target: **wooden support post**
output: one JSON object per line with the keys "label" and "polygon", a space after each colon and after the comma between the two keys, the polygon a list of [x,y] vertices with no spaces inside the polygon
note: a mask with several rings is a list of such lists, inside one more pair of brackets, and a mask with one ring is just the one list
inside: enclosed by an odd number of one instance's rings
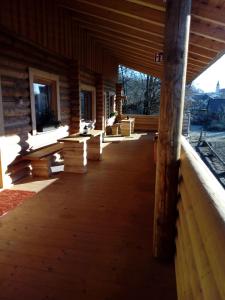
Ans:
{"label": "wooden support post", "polygon": [[88,146],[87,156],[88,160],[102,160],[102,138],[103,134],[102,133],[96,136],[93,136],[89,141],[88,139],[87,148]]}
{"label": "wooden support post", "polygon": [[31,161],[32,171],[33,178],[34,177],[42,177],[49,178],[51,176],[50,161],[50,156],[43,158],[39,160],[37,160]]}
{"label": "wooden support post", "polygon": [[74,173],[86,173],[87,171],[87,138],[83,138],[78,142],[76,142],[68,140],[68,141],[64,140],[63,152],[64,162],[64,170],[65,172]]}
{"label": "wooden support post", "polygon": [[104,96],[104,83],[102,74],[98,74],[96,80],[96,124],[95,128],[101,130],[105,130],[105,119]]}
{"label": "wooden support post", "polygon": [[118,83],[116,85],[116,110],[118,114],[118,118],[119,122],[121,120],[122,112],[122,84]]}
{"label": "wooden support post", "polygon": [[178,180],[180,149],[180,142],[182,127],[183,110],[186,78],[187,60],[189,37],[190,24],[191,4],[191,0],[167,0],[166,24],[165,29],[164,58],[164,70],[161,91],[160,115],[159,130],[158,149],[156,173],[155,206],[154,221],[154,239],[153,252],[156,257],[163,259],[172,259],[175,248],[175,229],[176,209]]}
{"label": "wooden support post", "polygon": [[69,73],[70,81],[70,87],[71,107],[71,117],[70,134],[77,133],[80,129],[80,70],[78,62],[72,61],[70,65],[70,75]]}

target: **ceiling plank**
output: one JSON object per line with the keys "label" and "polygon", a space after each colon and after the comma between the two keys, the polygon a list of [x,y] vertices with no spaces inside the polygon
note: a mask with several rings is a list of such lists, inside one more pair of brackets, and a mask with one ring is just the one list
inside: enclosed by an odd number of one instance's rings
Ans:
{"label": "ceiling plank", "polygon": [[197,35],[193,33],[191,33],[190,38],[190,44],[193,45],[199,45],[197,46],[203,48],[218,52],[222,50],[225,46],[223,42],[219,42],[209,38],[206,38],[202,36]]}
{"label": "ceiling plank", "polygon": [[152,69],[154,68],[144,66],[135,61],[131,61],[128,59],[122,59],[118,62],[120,62],[120,64],[132,69],[133,69],[140,72],[154,76],[158,78],[162,78],[162,72],[161,72],[158,70]]}
{"label": "ceiling plank", "polygon": [[203,37],[217,41],[223,43],[225,43],[225,33],[224,35],[225,30],[225,26],[215,26],[211,24],[198,19],[193,16],[192,15],[191,27],[190,32]]}
{"label": "ceiling plank", "polygon": [[84,14],[83,12],[74,12],[72,18],[78,22],[78,23],[83,21],[84,22],[91,23],[93,27],[94,26],[96,25],[100,26],[106,30],[112,30],[116,32],[121,34],[125,34],[128,36],[145,40],[146,41],[150,41],[155,44],[159,45],[163,45],[163,37],[155,36],[150,33],[152,32],[145,32],[141,31],[137,28],[133,28],[127,27],[123,24],[118,24],[106,18],[103,18],[96,16]]}
{"label": "ceiling plank", "polygon": [[148,7],[159,10],[160,11],[165,12],[166,10],[165,4],[162,2],[164,1],[160,2],[157,0],[145,1],[139,0],[127,0],[127,2],[131,2],[145,7]]}
{"label": "ceiling plank", "polygon": [[69,0],[60,0],[60,5],[62,6],[78,12],[82,13],[86,15],[92,16],[106,20],[109,20],[114,23],[120,25],[122,25],[128,28],[132,28],[138,30],[142,32],[147,32],[147,33],[151,32],[151,34],[155,36],[162,37],[164,33],[164,28],[160,26],[153,24],[149,24],[142,20],[137,20],[131,17],[119,15],[118,13],[102,8],[98,7],[98,9],[96,9],[96,7],[91,5],[91,3],[82,3],[77,1],[73,2]]}
{"label": "ceiling plank", "polygon": [[109,0],[94,0],[96,1],[90,0],[78,0],[79,2],[88,4],[94,6],[94,7],[104,9],[108,11],[114,12],[120,15],[130,17],[140,21],[144,21],[161,27],[164,27],[165,19],[165,13],[156,9],[154,9],[150,7],[145,7],[143,10],[143,6],[128,1],[114,0],[113,1]]}
{"label": "ceiling plank", "polygon": [[122,41],[122,42],[127,43],[125,42],[131,43],[138,46],[138,47],[142,47],[151,50],[158,51],[162,51],[163,46],[160,46],[156,44],[149,42],[146,41],[141,39],[128,36],[122,33],[121,32],[118,36],[117,32],[115,32],[111,30],[105,30],[100,26],[94,26],[91,24],[87,24],[84,22],[83,21],[80,25],[80,27],[95,33],[96,36],[103,35],[108,37],[109,38]]}
{"label": "ceiling plank", "polygon": [[149,54],[156,55],[154,54],[160,50],[158,49],[153,49],[140,44],[141,43],[134,43],[129,41],[125,41],[119,37],[115,38],[114,36],[112,40],[112,37],[102,33],[101,35],[95,32],[96,31],[91,31],[88,29],[89,34],[96,39],[109,42],[118,45],[118,47],[124,47],[126,44],[126,47],[128,47],[138,52],[144,53],[147,55],[151,55]]}
{"label": "ceiling plank", "polygon": [[[97,33],[96,35],[97,37],[99,33],[102,36],[107,36],[112,39],[116,40],[120,40],[121,42],[125,42],[132,43],[137,46],[136,48],[142,47],[143,48],[149,49],[149,51],[157,52],[161,52],[163,51],[163,47],[162,46],[160,47],[153,44],[144,40],[136,41],[136,38],[131,37],[127,37],[125,34],[121,33],[119,35],[115,32],[111,30],[106,30],[100,26],[97,25],[93,26],[93,24],[89,23],[86,24],[86,22],[81,20],[80,23],[82,24],[81,27],[91,31]],[[210,59],[212,59],[217,55],[217,51],[209,49],[206,49],[196,45],[191,44],[189,48],[189,53],[194,54]]]}
{"label": "ceiling plank", "polygon": [[[145,44],[138,42],[133,41],[135,40],[130,40],[126,38],[124,40],[124,36],[112,34],[108,33],[108,32],[103,30],[99,30],[92,26],[91,30],[89,26],[82,26],[82,28],[89,29],[87,30],[91,31],[94,38],[99,38],[103,40],[112,41],[112,40],[117,42],[117,43],[123,47],[125,42],[126,45],[132,46],[132,48],[137,50],[138,51],[145,52],[146,54],[159,52],[162,51],[162,47],[161,49],[156,47],[149,47],[147,42]],[[208,49],[203,49],[195,45],[190,45],[190,47],[189,56],[200,62],[208,63],[208,61],[213,59],[217,53],[218,52],[207,50]],[[201,59],[203,56],[203,60]]]}
{"label": "ceiling plank", "polygon": [[200,62],[199,63],[204,65],[210,63],[211,60],[208,58],[201,56],[198,54],[194,54],[189,52],[188,54],[188,58],[189,58],[196,61],[196,62]]}
{"label": "ceiling plank", "polygon": [[155,40],[151,35],[147,34],[140,33],[135,30],[128,29],[130,31],[125,33],[125,32],[121,26],[115,26],[115,24],[107,23],[101,20],[91,18],[92,22],[87,21],[87,18],[85,18],[80,15],[78,16],[73,16],[73,21],[79,23],[81,26],[85,26],[86,29],[89,29],[113,35],[114,36],[119,36],[129,39],[127,40],[132,40],[147,45],[152,48],[161,49],[160,51],[162,51],[163,45],[163,41],[162,39],[155,41]]}
{"label": "ceiling plank", "polygon": [[199,54],[197,55],[203,56],[207,58],[211,58],[210,59],[214,58],[217,53],[217,51],[209,49],[207,49],[203,48],[198,45],[196,45],[190,44],[189,47],[189,51],[192,53]]}
{"label": "ceiling plank", "polygon": [[145,55],[136,51],[129,50],[131,49],[117,47],[117,45],[113,44],[108,43],[110,42],[103,42],[99,41],[103,47],[104,46],[107,50],[114,50],[121,53],[124,53],[124,56],[131,56],[138,58],[138,59],[154,65],[156,64],[154,60],[154,56],[152,55]]}
{"label": "ceiling plank", "polygon": [[221,5],[214,5],[211,3],[202,2],[198,1],[193,1],[192,4],[192,16],[200,20],[206,21],[214,24],[219,25],[225,26],[225,11]]}

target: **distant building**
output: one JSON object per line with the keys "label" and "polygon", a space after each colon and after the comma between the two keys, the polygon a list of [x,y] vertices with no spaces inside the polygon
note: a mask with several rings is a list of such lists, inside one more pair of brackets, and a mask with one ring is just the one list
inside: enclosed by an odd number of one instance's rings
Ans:
{"label": "distant building", "polygon": [[225,99],[214,98],[209,100],[207,109],[208,113],[208,117],[212,119],[220,121],[224,121],[225,123]]}
{"label": "distant building", "polygon": [[216,93],[219,93],[220,91],[220,84],[218,80],[216,87]]}
{"label": "distant building", "polygon": [[202,124],[202,125],[206,124],[207,120],[207,109],[209,100],[212,99],[209,95],[205,93],[200,93],[202,94],[194,94],[192,97],[192,106],[190,110],[191,116],[191,123],[194,124]]}
{"label": "distant building", "polygon": [[209,100],[207,110],[207,119],[208,129],[215,130],[225,130],[225,99],[223,98],[215,98]]}

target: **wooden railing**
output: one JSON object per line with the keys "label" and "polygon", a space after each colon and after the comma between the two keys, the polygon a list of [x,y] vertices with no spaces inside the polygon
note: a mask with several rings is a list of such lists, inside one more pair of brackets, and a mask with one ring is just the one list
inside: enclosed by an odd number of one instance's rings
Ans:
{"label": "wooden railing", "polygon": [[[141,115],[129,115],[130,117],[134,117],[135,119],[135,130],[138,131],[158,131],[159,117],[159,116]],[[124,119],[127,115],[123,115]]]}
{"label": "wooden railing", "polygon": [[178,299],[195,299],[206,299],[210,300],[215,299],[225,299],[225,191],[213,175],[201,160],[197,154],[186,140],[182,137],[182,148],[180,173],[181,177],[179,185],[180,200],[178,203],[179,217],[177,223],[176,254],[175,261]]}

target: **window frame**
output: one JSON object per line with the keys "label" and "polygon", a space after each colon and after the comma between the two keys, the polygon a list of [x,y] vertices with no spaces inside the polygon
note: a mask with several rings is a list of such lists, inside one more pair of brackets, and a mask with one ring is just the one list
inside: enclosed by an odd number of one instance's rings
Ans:
{"label": "window frame", "polygon": [[92,96],[92,117],[90,121],[94,122],[95,124],[96,120],[96,88],[94,86],[85,84],[80,84],[79,97],[79,101],[80,111],[79,109],[80,115],[80,122],[87,122],[85,121],[86,120],[82,121],[81,116],[81,92],[84,91],[91,92]]}
{"label": "window frame", "polygon": [[60,104],[59,83],[59,76],[55,74],[32,68],[29,68],[29,77],[30,91],[31,111],[31,117],[32,135],[42,134],[47,132],[37,132],[36,121],[35,99],[33,83],[37,83],[44,84],[53,86],[52,87],[52,98],[53,96],[54,105],[56,109],[56,113],[57,121],[61,120],[60,108]]}
{"label": "window frame", "polygon": [[109,119],[110,118],[110,114],[113,112],[115,112],[115,102],[112,103],[113,104],[112,107],[110,101],[112,97],[115,97],[115,92],[110,90],[104,92],[105,102],[104,100],[105,106],[105,120]]}

